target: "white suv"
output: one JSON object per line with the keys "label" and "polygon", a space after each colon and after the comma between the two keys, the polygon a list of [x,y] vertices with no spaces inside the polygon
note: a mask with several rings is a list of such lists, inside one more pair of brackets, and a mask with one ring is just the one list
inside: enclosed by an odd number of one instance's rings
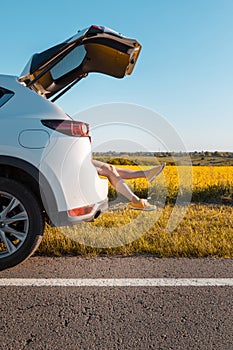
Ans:
{"label": "white suv", "polygon": [[116,32],[105,27],[94,25],[79,32],[67,40],[43,52],[33,55],[19,77],[0,75],[0,269],[11,267],[21,262],[33,253],[40,243],[46,218],[53,225],[59,226],[76,224],[80,222],[93,220],[108,208],[108,187],[107,180],[99,177],[95,168],[92,163],[91,144],[89,134],[89,125],[83,122],[73,120],[53,102],[90,72],[97,72],[120,78],[131,74],[141,48],[140,44],[136,40],[127,38]]}

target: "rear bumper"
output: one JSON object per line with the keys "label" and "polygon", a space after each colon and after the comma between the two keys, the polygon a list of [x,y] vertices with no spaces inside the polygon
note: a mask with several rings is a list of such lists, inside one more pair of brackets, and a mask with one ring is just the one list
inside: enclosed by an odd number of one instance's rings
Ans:
{"label": "rear bumper", "polygon": [[102,201],[95,204],[91,212],[88,214],[80,216],[74,216],[70,217],[67,211],[57,212],[50,213],[50,218],[52,226],[69,226],[81,223],[82,222],[88,222],[92,221],[108,209],[108,200],[106,197],[106,199]]}

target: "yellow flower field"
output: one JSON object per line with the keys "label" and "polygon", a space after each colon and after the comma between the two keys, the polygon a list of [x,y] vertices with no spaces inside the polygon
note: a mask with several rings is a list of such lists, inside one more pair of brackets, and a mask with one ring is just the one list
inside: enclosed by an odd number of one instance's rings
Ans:
{"label": "yellow flower field", "polygon": [[[233,185],[233,166],[192,166],[190,171],[193,175],[193,188],[196,189],[205,188],[209,186],[218,185],[223,186]],[[166,179],[168,187],[177,186],[178,182],[178,173],[177,168],[179,167],[173,166],[166,166],[163,172]],[[147,169],[151,167],[127,166],[120,166],[129,169]],[[138,184],[145,186],[147,182],[143,179],[137,179]],[[162,175],[158,176],[155,181],[160,183],[162,179]],[[183,166],[181,167],[184,171],[187,167]]]}
{"label": "yellow flower field", "polygon": [[232,187],[233,185],[233,167],[231,166],[198,166],[192,168],[193,172],[193,176],[194,190],[196,189],[205,188],[209,186],[226,186]]}
{"label": "yellow flower field", "polygon": [[[188,191],[192,192],[194,201],[203,202],[210,200],[213,201],[215,198],[218,202],[222,199],[223,201],[232,201],[233,187],[233,166],[200,166],[190,167],[182,166],[178,167],[174,166],[166,166],[162,174],[160,174],[152,184],[148,184],[147,180],[143,179],[137,179],[128,181],[128,183],[133,190],[141,197],[145,197],[151,193],[156,194],[155,199],[158,199],[160,194],[164,196],[165,191],[168,202],[173,201],[177,195],[178,190]],[[130,169],[147,169],[150,167],[126,166],[121,166]],[[110,185],[110,197],[113,190]]]}

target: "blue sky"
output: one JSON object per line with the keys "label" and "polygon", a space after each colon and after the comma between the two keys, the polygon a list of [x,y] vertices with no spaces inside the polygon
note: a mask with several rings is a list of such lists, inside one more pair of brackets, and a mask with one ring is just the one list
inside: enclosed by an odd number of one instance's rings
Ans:
{"label": "blue sky", "polygon": [[160,112],[176,130],[183,140],[187,150],[218,150],[233,151],[232,133],[233,127],[233,2],[229,0],[181,0],[117,1],[113,2],[105,1],[44,1],[34,2],[27,0],[11,2],[2,2],[0,14],[1,42],[1,53],[0,58],[1,74],[19,75],[30,56],[34,53],[42,51],[75,34],[78,29],[82,29],[92,24],[105,25],[139,41],[143,48],[132,76],[120,80],[94,73],[82,81],[70,92],[59,100],[59,105],[71,115],[95,105],[117,102],[136,104]]}

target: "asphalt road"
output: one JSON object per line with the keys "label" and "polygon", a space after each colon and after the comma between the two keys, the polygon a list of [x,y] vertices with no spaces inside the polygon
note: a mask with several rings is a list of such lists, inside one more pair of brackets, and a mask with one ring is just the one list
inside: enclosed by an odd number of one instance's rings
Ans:
{"label": "asphalt road", "polygon": [[[68,349],[104,349],[146,349],[167,350],[171,349],[226,350],[233,350],[233,287],[142,287],[16,287],[2,286],[1,291],[0,316],[0,350],[11,349],[17,350],[30,349],[53,350]],[[34,257],[12,269],[0,272],[0,278],[8,279],[17,278],[64,278],[187,278],[233,278],[233,259],[160,259],[151,257],[113,258],[106,257],[85,259],[73,257],[69,258],[56,258]]]}

